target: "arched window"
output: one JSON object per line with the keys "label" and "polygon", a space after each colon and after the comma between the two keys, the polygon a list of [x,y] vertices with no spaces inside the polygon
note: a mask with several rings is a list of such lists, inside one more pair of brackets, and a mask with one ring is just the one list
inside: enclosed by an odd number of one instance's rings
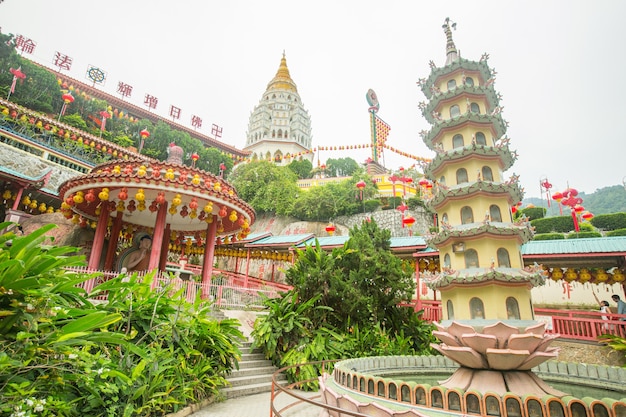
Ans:
{"label": "arched window", "polygon": [[507,297],[506,301],[507,317],[509,319],[515,319],[519,320],[520,318],[519,306],[517,300],[513,297]]}
{"label": "arched window", "polygon": [[468,177],[467,170],[464,168],[459,168],[456,173],[456,178],[457,184],[460,184],[468,182]]}
{"label": "arched window", "polygon": [[451,90],[456,88],[456,80],[454,79],[452,79],[447,82],[447,86],[448,90]]}
{"label": "arched window", "polygon": [[462,224],[466,224],[473,223],[474,221],[473,213],[472,208],[468,206],[464,206],[461,210],[461,222]]}
{"label": "arched window", "polygon": [[485,181],[493,181],[493,174],[491,168],[487,166],[483,166],[482,169],[482,179]]}
{"label": "arched window", "polygon": [[498,266],[501,267],[505,267],[509,268],[511,267],[509,254],[507,250],[504,248],[499,248],[497,251]]}
{"label": "arched window", "polygon": [[465,84],[470,87],[474,86],[474,82],[473,78],[469,77],[466,77],[465,80]]}
{"label": "arched window", "polygon": [[485,319],[484,305],[481,299],[477,297],[472,297],[474,298],[471,298],[469,303],[470,307],[470,315],[471,319]]}
{"label": "arched window", "polygon": [[502,221],[501,212],[499,206],[495,205],[491,205],[489,209],[490,220],[494,222],[500,222]]}
{"label": "arched window", "polygon": [[451,261],[450,254],[446,253],[444,256],[444,267],[450,268],[451,266]]}
{"label": "arched window", "polygon": [[439,180],[439,183],[443,185],[447,184],[446,183],[445,176],[441,176]]}
{"label": "arched window", "polygon": [[462,135],[461,134],[457,134],[453,136],[453,148],[457,148],[465,146],[464,145],[464,140]]}
{"label": "arched window", "polygon": [[476,143],[480,145],[486,145],[486,138],[483,132],[476,132],[475,136],[476,140]]}
{"label": "arched window", "polygon": [[275,138],[276,136],[276,134],[275,130],[272,130],[272,138]]}
{"label": "arched window", "polygon": [[450,117],[452,118],[456,117],[460,115],[460,109],[458,105],[452,105],[450,108]]}
{"label": "arched window", "polygon": [[279,129],[277,135],[278,138],[282,138],[283,136],[283,134],[282,129]]}
{"label": "arched window", "polygon": [[473,101],[470,105],[470,111],[473,113],[479,114],[480,112],[480,108],[478,104],[474,102]]}
{"label": "arched window", "polygon": [[447,213],[443,213],[442,218],[442,223],[449,223],[448,217]]}
{"label": "arched window", "polygon": [[464,254],[465,264],[466,268],[475,268],[479,267],[478,255],[475,249],[469,249],[464,252]]}

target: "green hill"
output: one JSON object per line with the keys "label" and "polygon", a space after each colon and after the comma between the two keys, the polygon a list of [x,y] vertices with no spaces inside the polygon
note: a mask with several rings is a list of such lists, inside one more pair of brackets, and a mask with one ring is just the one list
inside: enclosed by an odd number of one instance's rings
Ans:
{"label": "green hill", "polygon": [[[598,189],[592,194],[579,193],[579,197],[583,199],[582,206],[595,215],[615,213],[622,212],[626,212],[626,188],[621,185],[614,185]],[[547,200],[536,198],[523,199],[523,207],[529,204],[533,204],[538,207],[544,207],[548,209],[546,216],[559,215],[559,207],[553,199],[551,202],[551,207],[547,208]]]}

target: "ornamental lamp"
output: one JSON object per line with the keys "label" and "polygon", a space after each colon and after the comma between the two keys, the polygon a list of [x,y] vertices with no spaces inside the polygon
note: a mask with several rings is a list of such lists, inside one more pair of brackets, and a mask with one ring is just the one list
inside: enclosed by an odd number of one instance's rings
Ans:
{"label": "ornamental lamp", "polygon": [[331,223],[325,227],[326,232],[331,236],[335,233],[336,229],[336,227]]}

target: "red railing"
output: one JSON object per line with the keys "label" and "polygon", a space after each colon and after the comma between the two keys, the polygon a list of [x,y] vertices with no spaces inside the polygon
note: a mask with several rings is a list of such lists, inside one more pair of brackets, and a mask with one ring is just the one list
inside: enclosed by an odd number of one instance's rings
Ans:
{"label": "red railing", "polygon": [[[535,308],[534,311],[536,320],[543,321],[547,323],[547,333],[560,334],[560,338],[587,341],[592,341],[596,342],[603,335],[608,334],[626,338],[626,315],[601,313],[596,311],[551,309],[539,308]],[[442,320],[441,302],[430,300],[420,300],[419,306],[424,310],[423,319],[432,322]]]}

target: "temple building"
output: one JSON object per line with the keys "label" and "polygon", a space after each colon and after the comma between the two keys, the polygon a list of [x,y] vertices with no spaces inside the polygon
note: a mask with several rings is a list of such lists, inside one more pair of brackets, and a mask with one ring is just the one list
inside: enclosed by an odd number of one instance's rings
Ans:
{"label": "temple building", "polygon": [[511,208],[522,200],[523,194],[516,175],[506,178],[504,172],[512,166],[517,156],[509,147],[506,135],[507,124],[501,116],[500,96],[493,88],[494,72],[488,67],[486,54],[478,62],[461,58],[453,41],[450,25],[447,20],[444,28],[447,40],[445,65],[440,68],[431,63],[431,76],[418,82],[429,102],[420,104],[423,115],[432,126],[431,131],[421,133],[425,144],[438,155],[424,169],[426,177],[434,183],[432,198],[427,202],[440,219],[439,231],[429,237],[429,243],[439,249],[442,270],[428,285],[441,292],[444,321],[456,320],[481,327],[499,321],[522,324],[534,320],[530,289],[546,281],[539,268],[524,267],[519,246],[532,239],[532,231],[526,219],[514,220]]}
{"label": "temple building", "polygon": [[284,52],[276,76],[269,83],[258,104],[253,110],[249,120],[246,143],[243,150],[250,153],[249,157],[251,161],[262,160],[272,161],[280,165],[287,165],[293,160],[307,159],[313,162],[311,123],[310,117],[302,102],[295,83],[291,78]]}

